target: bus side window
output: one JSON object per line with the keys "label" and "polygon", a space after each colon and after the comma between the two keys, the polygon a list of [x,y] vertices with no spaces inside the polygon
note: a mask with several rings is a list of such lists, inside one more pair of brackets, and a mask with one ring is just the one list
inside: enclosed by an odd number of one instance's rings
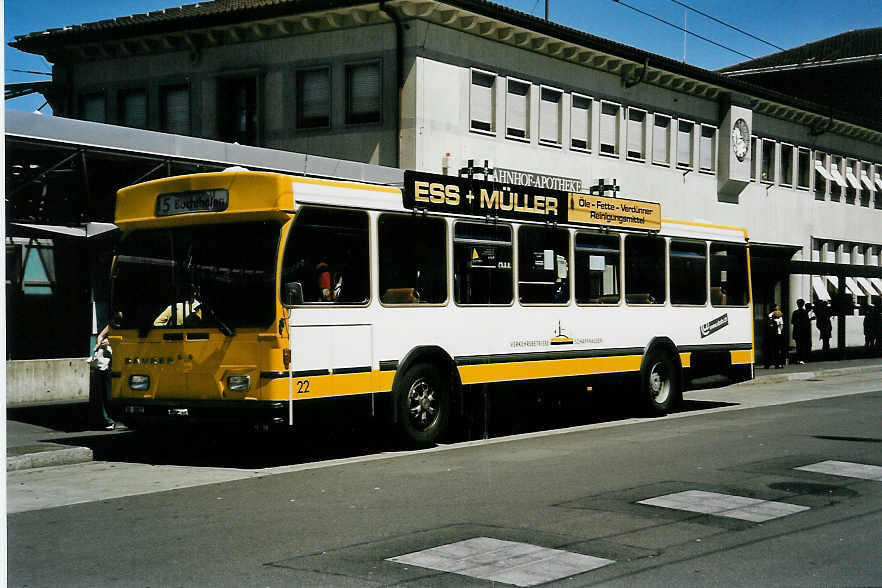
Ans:
{"label": "bus side window", "polygon": [[669,262],[670,272],[670,294],[672,304],[695,305],[705,305],[707,300],[707,266],[706,246],[705,242],[672,240],[670,244]]}
{"label": "bus side window", "polygon": [[620,238],[616,235],[603,235],[587,233],[578,233],[576,237],[574,270],[576,302],[580,304],[618,304],[621,298],[620,289]]}
{"label": "bus side window", "polygon": [[569,302],[569,232],[564,229],[550,229],[543,227],[521,226],[518,231],[518,277],[520,302],[529,304],[540,303],[564,304]]}
{"label": "bus side window", "polygon": [[297,283],[301,286],[304,304],[318,303],[363,304],[369,300],[370,285],[369,280],[370,265],[369,260],[368,216],[365,212],[328,208],[305,207],[298,213],[284,252],[281,286],[283,290],[281,299],[285,300],[285,284]]}
{"label": "bus side window", "polygon": [[513,299],[512,260],[512,232],[510,226],[505,225],[456,222],[454,232],[454,295],[456,304],[470,305],[510,304]]}
{"label": "bus side window", "polygon": [[664,304],[666,299],[665,278],[665,258],[666,244],[664,238],[654,236],[628,235],[625,240],[625,290],[626,302],[630,304]]}
{"label": "bus side window", "polygon": [[710,270],[711,302],[713,306],[746,306],[749,301],[747,260],[746,247],[738,244],[710,243]]}
{"label": "bus side window", "polygon": [[389,214],[382,214],[378,222],[379,254],[379,287],[381,302],[385,304],[443,304],[447,301],[446,222],[442,219]]}

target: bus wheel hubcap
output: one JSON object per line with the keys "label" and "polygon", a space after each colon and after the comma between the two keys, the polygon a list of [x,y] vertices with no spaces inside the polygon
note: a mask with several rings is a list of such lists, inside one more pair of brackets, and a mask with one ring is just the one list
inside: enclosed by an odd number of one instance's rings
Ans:
{"label": "bus wheel hubcap", "polygon": [[424,379],[418,379],[411,387],[408,394],[408,403],[411,421],[424,430],[427,429],[433,423],[438,412],[438,401],[432,388],[428,382]]}
{"label": "bus wheel hubcap", "polygon": [[652,369],[649,376],[649,386],[651,395],[655,401],[661,403],[665,402],[670,391],[670,380],[665,376],[664,367],[660,364],[655,364]]}

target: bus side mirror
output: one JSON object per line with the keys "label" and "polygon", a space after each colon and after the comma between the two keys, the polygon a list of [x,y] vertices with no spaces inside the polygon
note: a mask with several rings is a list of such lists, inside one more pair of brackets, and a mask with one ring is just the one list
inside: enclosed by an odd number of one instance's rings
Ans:
{"label": "bus side mirror", "polygon": [[122,312],[115,313],[110,322],[110,325],[115,328],[120,328],[122,321],[123,317]]}
{"label": "bus side mirror", "polygon": [[284,289],[283,304],[286,306],[292,306],[302,304],[304,301],[301,282],[289,282],[284,284]]}

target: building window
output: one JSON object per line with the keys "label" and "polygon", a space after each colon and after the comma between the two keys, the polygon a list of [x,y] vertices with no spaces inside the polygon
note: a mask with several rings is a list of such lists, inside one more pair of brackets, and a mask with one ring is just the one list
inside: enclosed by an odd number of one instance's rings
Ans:
{"label": "building window", "polygon": [[520,302],[528,304],[543,303],[563,304],[569,302],[569,232],[564,229],[555,229],[535,226],[521,226],[518,231],[518,277]]}
{"label": "building window", "polygon": [[255,76],[232,78],[222,78],[218,80],[218,128],[220,141],[235,142],[246,145],[258,145],[258,103],[257,80]]}
{"label": "building window", "polygon": [[52,295],[55,284],[55,259],[53,246],[39,244],[33,239],[24,249],[24,260],[21,277],[22,281],[22,290],[25,295]]}
{"label": "building window", "polygon": [[507,305],[513,301],[512,247],[512,231],[509,225],[483,224],[459,222],[455,225],[454,248],[454,299],[457,304],[468,305]]}
{"label": "building window", "polygon": [[298,71],[296,75],[297,89],[297,128],[301,129],[314,128],[330,128],[331,89],[330,84],[330,67],[323,67],[314,69]]}
{"label": "building window", "polygon": [[682,241],[672,240],[670,244],[669,262],[670,272],[670,294],[672,304],[695,305],[704,305],[707,300],[707,278],[706,247],[703,242]]}
{"label": "building window", "polygon": [[694,123],[681,120],[678,124],[677,147],[678,152],[677,159],[677,163],[678,167],[689,168],[693,168],[693,143]]}
{"label": "building window", "polygon": [[824,200],[826,196],[828,184],[831,180],[831,177],[827,169],[827,157],[824,153],[816,151],[815,154],[814,173],[815,177],[815,196],[816,200]]}
{"label": "building window", "polygon": [[845,163],[846,194],[846,200],[848,204],[854,204],[856,200],[857,194],[860,189],[860,184],[858,178],[859,171],[858,170],[856,161],[852,159],[848,159]]}
{"label": "building window", "polygon": [[655,114],[653,128],[653,163],[670,164],[670,133],[671,121],[670,117],[663,115]]}
{"label": "building window", "polygon": [[756,179],[756,167],[758,160],[756,156],[757,152],[757,138],[752,136],[751,138],[750,151],[750,179],[754,182]]}
{"label": "building window", "polygon": [[620,105],[607,102],[602,102],[601,106],[600,121],[600,153],[611,155],[619,155],[619,119]]}
{"label": "building window", "polygon": [[577,304],[618,304],[620,300],[620,242],[618,236],[587,233],[577,233],[575,244],[574,274],[575,284],[575,296]]}
{"label": "building window", "polygon": [[472,69],[471,74],[470,99],[470,128],[477,131],[490,132],[495,132],[495,85],[496,75]]}
{"label": "building window", "polygon": [[134,89],[121,92],[119,99],[119,121],[122,126],[138,128],[146,128],[147,124],[147,101],[145,89]]}
{"label": "building window", "polygon": [[558,90],[542,87],[540,94],[540,129],[539,140],[542,143],[560,146],[561,142],[561,114],[562,92]]}
{"label": "building window", "polygon": [[874,204],[875,209],[882,209],[882,165],[877,164],[874,166],[873,181],[876,189],[875,193]]}
{"label": "building window", "polygon": [[666,298],[665,291],[665,254],[666,246],[665,239],[657,236],[646,236],[628,235],[625,240],[625,292],[626,302],[630,304],[664,304]]}
{"label": "building window", "polygon": [[378,226],[379,248],[379,288],[382,304],[441,304],[447,301],[446,222],[438,218],[414,218],[408,215],[385,214],[380,216]]}
{"label": "building window", "polygon": [[775,183],[775,142],[771,140],[763,139],[762,142],[761,173],[760,177],[762,182]]}
{"label": "building window", "polygon": [[781,184],[789,187],[793,185],[793,155],[794,151],[792,145],[781,144]]}
{"label": "building window", "polygon": [[870,207],[870,200],[872,192],[874,189],[870,174],[871,175],[870,164],[866,163],[862,163],[860,172],[861,192],[861,206]]}
{"label": "building window", "polygon": [[345,69],[346,89],[346,124],[374,123],[381,122],[381,88],[380,83],[381,79],[379,62],[347,65]]}
{"label": "building window", "polygon": [[530,84],[512,79],[508,79],[507,84],[506,107],[506,136],[510,138],[523,139],[529,138],[529,116]]}
{"label": "building window", "polygon": [[162,87],[160,91],[160,103],[161,130],[173,134],[190,135],[190,116],[189,89],[187,85]]}
{"label": "building window", "polygon": [[80,120],[96,122],[106,122],[106,112],[105,97],[103,93],[94,93],[81,96],[80,101]]}
{"label": "building window", "polygon": [[811,169],[810,163],[811,159],[809,149],[799,148],[797,152],[797,187],[801,189],[809,189],[810,185]]}
{"label": "building window", "polygon": [[843,192],[847,185],[843,176],[843,161],[841,156],[831,156],[830,175],[832,179],[830,190],[831,200],[838,202],[841,198]]}
{"label": "building window", "polygon": [[701,171],[711,172],[715,170],[716,148],[716,128],[711,126],[701,125],[701,131],[699,157],[699,163]]}
{"label": "building window", "polygon": [[646,112],[629,106],[628,111],[627,140],[627,157],[633,159],[644,160],[646,155],[645,136]]}
{"label": "building window", "polygon": [[588,151],[591,147],[591,106],[592,102],[591,98],[576,94],[572,94],[571,119],[571,147],[574,149]]}

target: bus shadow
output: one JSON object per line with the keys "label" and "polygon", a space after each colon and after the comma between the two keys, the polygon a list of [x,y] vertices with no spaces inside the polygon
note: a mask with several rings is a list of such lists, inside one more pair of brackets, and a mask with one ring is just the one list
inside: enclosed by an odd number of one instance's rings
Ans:
{"label": "bus shadow", "polygon": [[[102,461],[177,466],[258,469],[356,457],[406,449],[395,434],[393,426],[369,422],[348,425],[303,427],[284,433],[258,433],[172,430],[150,433],[125,430],[57,439],[53,442],[92,448],[95,460]],[[633,404],[627,398],[588,394],[574,395],[570,392],[550,393],[528,393],[510,389],[490,390],[470,395],[468,406],[460,407],[443,442],[453,443],[625,420],[636,417]],[[685,413],[729,406],[733,403],[686,399],[675,412]]]}

